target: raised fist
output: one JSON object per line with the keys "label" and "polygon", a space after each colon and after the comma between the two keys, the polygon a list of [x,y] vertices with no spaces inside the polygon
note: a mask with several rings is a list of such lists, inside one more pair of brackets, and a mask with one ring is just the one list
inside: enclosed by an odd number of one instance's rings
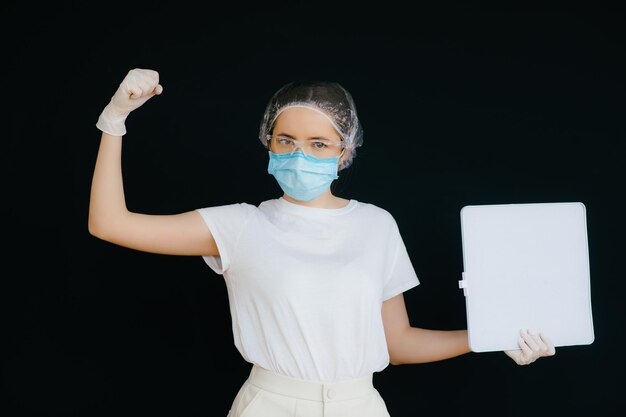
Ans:
{"label": "raised fist", "polygon": [[123,136],[126,134],[125,121],[128,115],[147,101],[154,96],[162,93],[163,88],[159,83],[159,73],[153,70],[136,68],[129,71],[121,83],[109,102],[100,115],[96,125],[97,128],[114,136]]}

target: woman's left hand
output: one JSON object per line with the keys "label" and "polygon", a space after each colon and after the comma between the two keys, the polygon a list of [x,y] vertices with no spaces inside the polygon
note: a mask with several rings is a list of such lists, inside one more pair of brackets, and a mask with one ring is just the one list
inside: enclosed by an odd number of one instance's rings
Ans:
{"label": "woman's left hand", "polygon": [[526,328],[520,331],[520,337],[518,343],[521,349],[508,350],[504,352],[515,361],[519,365],[527,365],[532,363],[540,357],[552,356],[556,353],[555,348],[551,341],[544,335],[542,333],[536,334]]}

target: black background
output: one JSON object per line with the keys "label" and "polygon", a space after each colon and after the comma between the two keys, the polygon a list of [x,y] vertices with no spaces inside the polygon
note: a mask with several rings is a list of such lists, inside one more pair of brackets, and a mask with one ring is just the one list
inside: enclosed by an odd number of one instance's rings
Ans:
{"label": "black background", "polygon": [[233,346],[225,284],[199,257],[175,257],[136,252],[90,237],[86,228],[90,182],[100,136],[94,122],[128,70],[139,67],[158,70],[165,92],[128,117],[123,157],[127,205],[133,211],[164,214],[235,202],[257,203],[282,194],[267,170],[267,155],[256,136],[266,101],[284,83],[298,78],[340,81],[355,98],[366,136],[353,164],[336,182],[335,194],[379,205],[395,216],[422,285],[404,294],[411,321],[417,327],[457,329],[466,327],[464,297],[457,284],[462,268],[459,210],[467,204],[581,201],[587,209],[595,341],[591,345],[560,347],[555,356],[521,367],[501,352],[473,353],[433,364],[390,366],[374,378],[392,416],[479,414],[485,416],[614,415],[624,393],[624,277],[620,258],[624,257],[624,76],[626,69],[624,15],[615,11],[587,9],[556,12],[484,11],[450,5],[446,11],[412,10],[390,2],[370,5],[314,2],[278,2],[255,4],[148,3],[60,2],[36,7],[27,2],[1,5],[3,119],[3,147],[5,230],[5,267],[2,280],[2,384],[0,404],[5,416],[110,416],[115,415],[224,416],[250,368]]}

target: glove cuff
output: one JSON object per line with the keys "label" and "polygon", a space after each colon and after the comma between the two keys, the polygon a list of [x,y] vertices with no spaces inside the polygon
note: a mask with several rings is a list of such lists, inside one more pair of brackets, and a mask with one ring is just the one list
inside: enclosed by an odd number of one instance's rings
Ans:
{"label": "glove cuff", "polygon": [[96,127],[103,132],[107,133],[113,136],[117,136],[122,137],[127,133],[125,125],[125,121],[127,117],[127,114],[121,114],[118,112],[114,111],[113,107],[110,102],[103,110],[98,119],[96,123]]}

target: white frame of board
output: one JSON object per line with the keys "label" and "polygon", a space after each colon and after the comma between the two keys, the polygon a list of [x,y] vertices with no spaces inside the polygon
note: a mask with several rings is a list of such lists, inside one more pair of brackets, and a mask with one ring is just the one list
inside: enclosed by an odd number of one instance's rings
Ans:
{"label": "white frame of board", "polygon": [[463,252],[463,271],[459,286],[465,293],[469,345],[473,352],[500,351],[518,349],[519,331],[525,328],[545,334],[555,346],[587,345],[593,343],[594,337],[591,303],[589,255],[585,204],[579,202],[541,203],[470,205],[461,208],[461,228]]}

